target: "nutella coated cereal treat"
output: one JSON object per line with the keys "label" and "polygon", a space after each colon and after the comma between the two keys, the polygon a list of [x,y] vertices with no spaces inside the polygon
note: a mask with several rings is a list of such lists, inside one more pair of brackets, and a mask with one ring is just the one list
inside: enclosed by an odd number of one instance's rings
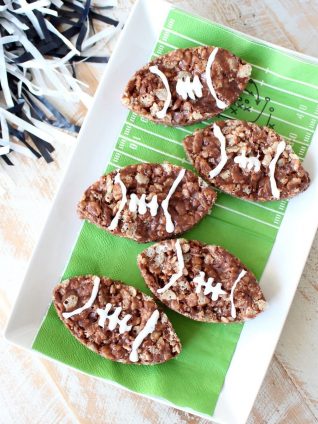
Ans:
{"label": "nutella coated cereal treat", "polygon": [[126,86],[122,99],[123,104],[136,113],[150,120],[172,126],[193,124],[217,115],[232,104],[237,99],[248,83],[251,72],[251,66],[230,52],[221,48],[208,46],[176,50],[155,59],[135,73]]}
{"label": "nutella coated cereal treat", "polygon": [[288,199],[307,189],[310,182],[309,176],[303,167],[298,156],[294,153],[290,144],[270,128],[266,127],[260,127],[253,123],[237,120],[216,121],[213,125],[197,131],[184,139],[184,147],[191,162],[202,177],[209,182],[228,194],[241,198],[254,201],[267,201],[283,199]]}
{"label": "nutella coated cereal treat", "polygon": [[170,322],[165,314],[159,310],[153,299],[132,287],[107,278],[88,275],[74,277],[59,284],[54,291],[54,305],[60,318],[73,335],[88,348],[106,358],[117,362],[149,365],[163,363],[178,355],[181,350],[181,344]]}
{"label": "nutella coated cereal treat", "polygon": [[140,242],[158,241],[181,233],[191,228],[209,212],[216,199],[216,193],[208,184],[191,172],[183,168],[166,163],[162,164],[145,164],[131,165],[102,177],[87,189],[78,205],[78,212],[79,216],[114,234],[133,239]]}
{"label": "nutella coated cereal treat", "polygon": [[138,265],[147,285],[155,296],[168,307],[181,314],[198,321],[217,323],[243,322],[254,317],[264,310],[266,303],[263,295],[254,275],[237,258],[221,247],[203,244],[197,241],[188,241],[184,239],[175,239],[161,242],[149,247],[138,256]]}

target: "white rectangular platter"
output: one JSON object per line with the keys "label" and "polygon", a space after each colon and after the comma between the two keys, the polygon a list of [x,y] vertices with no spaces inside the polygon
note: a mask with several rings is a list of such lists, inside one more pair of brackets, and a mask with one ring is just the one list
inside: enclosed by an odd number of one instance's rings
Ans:
{"label": "white rectangular platter", "polygon": [[[126,110],[121,106],[120,97],[126,82],[134,71],[148,61],[167,15],[171,6],[160,0],[138,0],[127,22],[96,93],[93,105],[80,132],[77,144],[37,246],[35,250],[6,329],[5,336],[10,342],[27,349],[32,349],[32,344],[50,303],[54,284],[60,279],[80,230],[82,223],[76,216],[76,204],[85,188],[102,174],[127,114]],[[292,301],[318,225],[318,182],[317,178],[318,156],[318,135],[316,131],[304,163],[312,178],[312,183],[307,192],[292,201],[289,205],[260,284],[269,303],[269,309],[256,320],[246,324],[241,335],[213,415],[207,418],[219,423],[235,424],[244,423],[247,419],[275,349]],[[315,59],[297,55],[313,62]],[[161,402],[168,403],[163,399],[156,399]]]}

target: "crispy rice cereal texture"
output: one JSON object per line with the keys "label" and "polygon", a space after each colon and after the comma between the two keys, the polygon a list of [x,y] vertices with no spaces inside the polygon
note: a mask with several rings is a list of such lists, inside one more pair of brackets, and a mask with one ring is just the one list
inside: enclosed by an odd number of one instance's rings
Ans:
{"label": "crispy rice cereal texture", "polygon": [[[152,61],[135,73],[126,86],[122,99],[123,104],[136,113],[150,120],[174,126],[179,125],[189,125],[212,117],[221,113],[223,109],[217,107],[215,98],[211,94],[207,82],[206,70],[209,57],[215,48],[211,46],[199,47],[175,50]],[[251,66],[227,50],[219,48],[211,68],[211,80],[218,99],[226,103],[227,107],[235,102],[248,83],[251,72]],[[178,79],[190,77],[191,83],[196,75],[199,79],[202,86],[202,96],[192,99],[188,96],[185,100],[176,90]],[[168,81],[171,94],[171,101],[166,114],[163,118],[158,118],[157,114],[163,107],[168,94],[161,79],[149,70],[151,66],[157,66],[160,71],[164,73]]]}
{"label": "crispy rice cereal texture", "polygon": [[[121,180],[127,191],[126,195],[127,199],[118,219],[118,225],[114,228],[109,228],[119,209],[123,198],[122,186],[115,182],[117,171],[112,172],[102,177],[87,189],[78,205],[78,214],[81,219],[86,219],[100,227],[117,235],[133,239],[140,242],[158,241],[183,232],[191,228],[207,214],[216,200],[216,193],[208,184],[187,169],[169,200],[168,209],[173,225],[173,232],[168,232],[166,228],[166,217],[161,203],[168,195],[169,191],[183,168],[169,164],[150,164],[129,165],[119,171]],[[134,212],[130,210],[132,194],[137,195],[139,200],[145,194],[145,201],[148,206],[156,195],[158,206],[155,217],[151,215],[150,207],[146,206],[146,212],[137,208]]]}
{"label": "crispy rice cereal texture", "polygon": [[[198,321],[217,323],[241,322],[253,318],[263,311],[266,305],[264,297],[254,275],[237,258],[221,247],[203,244],[197,241],[188,241],[184,239],[174,240],[170,239],[156,244],[143,251],[138,257],[138,265],[147,285],[155,296],[168,307],[181,314]],[[180,275],[172,285],[162,292],[157,293],[171,281],[171,277],[179,272],[180,263],[177,253],[177,243],[180,244],[184,265]],[[197,278],[201,273],[203,283],[211,283],[206,286],[197,284]],[[213,293],[217,289],[222,291],[215,300],[212,299]],[[242,270],[246,274],[234,285]],[[233,285],[233,303],[231,301],[231,292]]]}
{"label": "crispy rice cereal texture", "polygon": [[[89,275],[73,277],[58,284],[54,291],[54,305],[60,318],[73,335],[84,345],[93,351],[106,358],[120,363],[132,363],[129,358],[134,340],[146,325],[152,313],[159,309],[152,298],[144,294],[133,287],[109,279],[105,277],[97,277]],[[172,326],[165,313],[159,310],[159,317],[153,331],[145,337],[138,350],[138,360],[133,363],[148,365],[163,363],[178,355],[181,350],[181,344]],[[103,327],[98,324],[99,318],[98,309],[104,309],[107,303],[111,304],[109,315],[113,314],[117,306],[122,308],[118,317],[119,321],[128,314],[132,315],[127,324],[132,328],[120,335],[120,321],[113,330],[109,330],[109,322],[107,318]],[[66,319],[62,314],[73,311],[83,306],[90,298],[96,277],[100,280],[99,288],[96,298],[91,306],[80,313]]]}
{"label": "crispy rice cereal texture", "polygon": [[[213,125],[197,131],[184,139],[184,147],[190,161],[204,179],[228,194],[245,199],[255,201],[268,201],[282,199],[288,199],[307,189],[310,182],[308,172],[304,169],[298,156],[294,153],[290,144],[275,132],[267,127],[260,127],[253,123],[237,120],[226,120],[216,122],[226,140],[226,146],[227,162],[218,175],[211,179],[209,173],[220,163],[221,151],[220,140],[216,137]],[[270,163],[274,159],[278,146],[283,141],[286,146],[283,152],[279,155],[274,172],[275,183],[279,192],[278,198],[273,195],[270,179]],[[243,155],[247,158],[253,158],[254,164],[258,159],[259,171],[254,166],[249,169],[253,162],[245,163],[245,167],[240,166],[236,158]]]}

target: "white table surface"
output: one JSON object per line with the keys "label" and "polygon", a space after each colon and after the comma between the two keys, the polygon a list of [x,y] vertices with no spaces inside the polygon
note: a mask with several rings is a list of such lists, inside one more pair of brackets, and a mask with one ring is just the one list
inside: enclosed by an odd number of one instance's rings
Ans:
{"label": "white table surface", "polygon": [[[26,352],[10,345],[1,336],[0,347],[0,423],[87,423],[110,423],[114,424],[129,423],[206,423],[202,419],[113,387],[107,384]],[[317,367],[318,347],[318,237],[317,234],[279,343],[265,379],[249,418],[249,424],[297,423],[302,424],[318,422],[318,374]],[[15,156],[14,161],[19,165],[9,169],[0,161],[0,328],[3,329],[21,282],[33,249],[36,243],[67,162],[76,140],[68,138],[56,143],[55,162],[47,166],[43,160],[34,161]],[[249,34],[304,53],[318,56],[317,30],[318,24],[318,2],[308,0],[243,0],[239,1],[227,0],[221,2],[216,0],[175,0],[171,2],[186,9]],[[82,65],[79,70],[79,77],[89,84],[91,94],[95,91],[102,70],[101,66]],[[85,110],[77,105],[69,105],[66,109],[76,122],[80,123],[85,115]],[[130,10],[133,0],[120,0],[118,14],[123,19]],[[111,51],[115,41],[110,46]]]}

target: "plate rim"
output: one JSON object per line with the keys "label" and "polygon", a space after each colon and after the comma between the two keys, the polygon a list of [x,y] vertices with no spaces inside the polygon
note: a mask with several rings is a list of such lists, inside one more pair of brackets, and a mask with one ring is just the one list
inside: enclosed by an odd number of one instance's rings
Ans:
{"label": "plate rim", "polygon": [[[238,388],[237,380],[239,363],[244,353],[244,343],[248,347],[252,336],[255,337],[255,325],[261,328],[267,326],[270,314],[266,312],[256,320],[245,324],[243,329],[225,379],[224,386],[219,396],[213,416],[206,415],[185,407],[181,407],[161,398],[142,394],[138,394],[184,411],[221,423],[243,423],[247,419],[265,375],[287,317],[301,275],[307,259],[318,224],[318,201],[317,206],[313,205],[310,214],[311,218],[299,236],[306,239],[299,259],[299,252],[290,252],[297,260],[297,268],[293,275],[292,294],[285,299],[284,311],[280,324],[276,329],[275,336],[271,336],[272,340],[270,349],[267,348],[263,366],[261,371],[254,380],[253,394],[248,396],[242,404],[242,396],[231,400],[231,392],[234,387]],[[84,142],[85,135],[89,130],[89,126],[94,117],[95,109],[107,84],[108,76],[112,72],[113,63],[121,57],[121,50],[138,14],[143,14],[148,17],[154,16],[154,9],[159,13],[162,23],[171,9],[181,9],[163,0],[152,0],[150,5],[150,0],[137,0],[132,10],[98,86],[92,105],[86,116],[78,138],[77,144],[70,156],[64,171],[63,176],[37,243],[32,255],[12,309],[5,329],[4,336],[7,341],[53,361],[58,361],[32,349],[32,345],[27,347],[22,341],[18,343],[19,337],[14,329],[14,320],[19,312],[19,305],[30,274],[37,260],[39,251],[48,232],[56,206],[61,201],[60,196],[63,191],[75,158],[81,154],[80,149]],[[271,297],[272,291],[267,282],[273,278],[273,268],[277,267],[277,260],[282,247],[280,242],[295,222],[294,215],[303,209],[309,194],[309,200],[318,195],[318,182],[316,177],[312,182],[308,192],[301,195],[306,201],[295,199],[288,207],[260,282],[263,289]],[[318,63],[317,58],[306,55],[284,48],[217,23],[220,27],[227,28],[248,38],[313,63]],[[310,158],[318,157],[318,129],[316,131],[304,162],[308,164],[307,168],[313,168],[311,174],[316,176],[314,172],[318,165],[310,161]],[[113,381],[87,374],[129,391],[126,387]],[[108,148],[108,159],[117,141],[117,136],[113,136],[113,141]],[[124,122],[126,114],[121,113],[119,128]],[[283,276],[286,271],[283,267],[277,274]],[[75,241],[82,226],[80,223],[75,236]],[[240,407],[239,416],[235,412],[235,405]],[[80,372],[86,374],[69,365],[63,364]],[[262,342],[261,338],[258,342],[263,349]],[[36,334],[41,325],[36,328]]]}

